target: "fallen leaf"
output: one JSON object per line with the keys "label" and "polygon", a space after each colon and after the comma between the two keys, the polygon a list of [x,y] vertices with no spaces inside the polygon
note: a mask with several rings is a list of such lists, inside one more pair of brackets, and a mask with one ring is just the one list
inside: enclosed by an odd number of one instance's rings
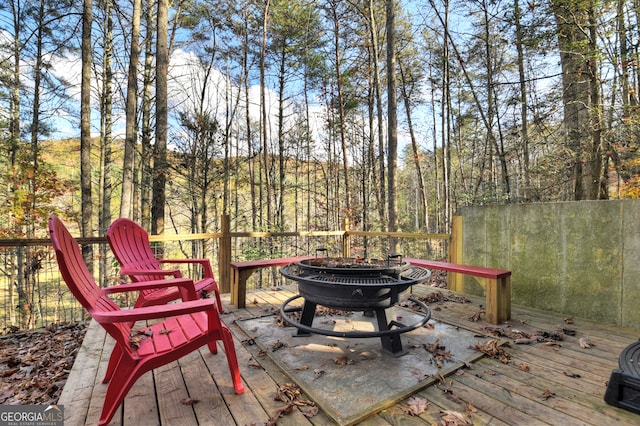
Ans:
{"label": "fallen leaf", "polygon": [[294,404],[290,404],[286,406],[279,409],[274,415],[266,424],[266,426],[275,426],[280,418],[292,412],[294,408]]}
{"label": "fallen leaf", "polygon": [[440,415],[443,422],[448,426],[471,426],[473,423],[468,422],[462,413],[457,412],[453,411],[441,411]]}
{"label": "fallen leaf", "polygon": [[249,346],[255,345],[256,344],[255,337],[256,336],[249,338],[241,341],[241,344]]}
{"label": "fallen leaf", "polygon": [[304,371],[309,369],[309,367],[305,365],[301,366],[294,368],[299,371]]}
{"label": "fallen leaf", "polygon": [[474,349],[480,351],[493,358],[500,360],[504,365],[510,362],[511,355],[506,352],[499,343],[499,341],[494,339],[495,340],[488,340],[482,344],[478,343],[469,348]]}
{"label": "fallen leaf", "polygon": [[252,356],[249,360],[247,364],[250,367],[255,368],[264,369],[262,365]]}
{"label": "fallen leaf", "polygon": [[186,398],[180,401],[184,405],[192,406],[200,402],[199,400],[191,398]]}
{"label": "fallen leaf", "polygon": [[471,402],[466,402],[465,405],[465,410],[470,413],[477,413],[478,410],[477,409]]}
{"label": "fallen leaf", "polygon": [[564,375],[571,378],[581,378],[581,375],[580,375],[576,373],[571,373],[563,372]]}
{"label": "fallen leaf", "polygon": [[544,400],[548,400],[550,398],[555,397],[556,394],[545,387],[545,391],[543,392],[542,397]]}
{"label": "fallen leaf", "polygon": [[477,322],[481,320],[481,316],[486,312],[482,310],[480,310],[472,315],[469,319],[469,320],[473,322]]}
{"label": "fallen leaf", "polygon": [[306,417],[308,418],[316,416],[318,413],[318,407],[316,406],[309,406],[311,407],[306,407],[303,409],[301,409],[302,414]]}
{"label": "fallen leaf", "polygon": [[325,373],[324,370],[318,369],[314,369],[314,380],[320,377]]}
{"label": "fallen leaf", "polygon": [[274,352],[286,346],[287,345],[279,340],[277,340],[277,341],[270,345],[271,351]]}
{"label": "fallen leaf", "polygon": [[579,341],[580,347],[584,349],[589,349],[596,345],[594,344],[589,340],[585,338],[580,338]]}
{"label": "fallen leaf", "polygon": [[408,409],[407,414],[414,416],[418,416],[424,412],[425,412],[429,404],[427,400],[423,398],[413,396],[408,399],[407,404]]}
{"label": "fallen leaf", "polygon": [[162,335],[167,335],[171,333],[174,330],[170,329],[163,329],[158,333]]}
{"label": "fallen leaf", "polygon": [[520,370],[524,371],[525,372],[529,372],[530,370],[529,366],[525,364],[520,364],[519,366]]}
{"label": "fallen leaf", "polygon": [[354,361],[345,355],[341,356],[339,356],[334,358],[333,360],[335,364],[340,365],[353,365],[354,363]]}

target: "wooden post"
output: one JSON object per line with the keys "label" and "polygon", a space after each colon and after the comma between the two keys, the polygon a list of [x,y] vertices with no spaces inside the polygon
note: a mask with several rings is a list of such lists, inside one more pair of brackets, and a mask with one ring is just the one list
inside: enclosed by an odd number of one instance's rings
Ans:
{"label": "wooden post", "polygon": [[351,256],[351,250],[350,252],[351,244],[351,240],[349,232],[350,228],[349,218],[345,218],[344,221],[344,232],[342,240],[342,256],[345,258],[350,258]]}
{"label": "wooden post", "polygon": [[[463,228],[463,220],[462,216],[453,216],[451,222],[451,238],[449,243],[448,256],[448,263],[463,264],[462,248]],[[464,292],[464,275],[457,273],[448,272],[448,289],[459,292]]]}
{"label": "wooden post", "polygon": [[230,215],[221,215],[221,231],[222,235],[219,242],[218,261],[218,282],[221,293],[229,293],[231,289],[231,276],[230,267],[232,246],[231,242],[230,225]]}

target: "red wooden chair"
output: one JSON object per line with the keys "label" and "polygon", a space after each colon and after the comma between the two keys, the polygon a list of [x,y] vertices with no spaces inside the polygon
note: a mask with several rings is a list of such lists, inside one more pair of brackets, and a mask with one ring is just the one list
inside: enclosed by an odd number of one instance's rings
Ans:
{"label": "red wooden chair", "polygon": [[[119,218],[113,222],[107,231],[106,235],[111,249],[121,266],[120,273],[129,276],[132,281],[141,282],[155,280],[170,276],[177,278],[183,277],[179,269],[162,269],[162,264],[200,264],[203,271],[203,277],[194,284],[198,293],[214,291],[219,312],[224,313],[217,283],[214,277],[209,259],[156,259],[151,249],[148,233],[138,224],[128,218]],[[141,291],[135,305],[136,307],[162,304],[178,299],[180,295],[176,287]]]}
{"label": "red wooden chair", "polygon": [[[49,220],[49,229],[61,274],[70,290],[83,306],[116,342],[110,357],[103,382],[108,384],[99,424],[104,425],[110,422],[115,412],[133,385],[144,373],[176,360],[206,344],[212,353],[217,353],[217,340],[222,340],[235,391],[238,395],[244,392],[231,332],[220,320],[215,302],[211,299],[198,299],[191,279],[181,278],[125,284],[103,289],[99,288],[85,263],[78,245],[59,218],[52,215]],[[112,293],[127,291],[143,291],[153,287],[167,288],[169,286],[178,286],[185,302],[158,306],[151,306],[122,310],[107,296]],[[153,320],[164,319],[132,335],[145,338],[132,340],[131,325],[137,321]]]}

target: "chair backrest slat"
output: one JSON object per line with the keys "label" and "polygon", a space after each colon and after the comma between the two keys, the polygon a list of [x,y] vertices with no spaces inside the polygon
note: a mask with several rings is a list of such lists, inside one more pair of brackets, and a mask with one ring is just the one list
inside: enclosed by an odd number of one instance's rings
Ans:
{"label": "chair backrest slat", "polygon": [[[156,270],[160,268],[160,264],[154,255],[151,249],[148,233],[139,225],[133,221],[126,218],[119,218],[113,222],[107,231],[107,237],[111,249],[118,262],[122,265],[127,268]],[[139,275],[131,277],[137,281],[148,281],[158,279],[158,276],[150,275]]]}
{"label": "chair backrest slat", "polygon": [[[76,298],[89,313],[116,311],[120,309],[113,301],[108,298],[102,289],[100,289],[87,267],[78,244],[58,217],[52,215],[49,220],[49,229],[52,242],[55,251],[59,269],[66,284]],[[127,342],[130,331],[129,325],[123,323],[115,324],[102,324],[108,333],[115,339],[124,344],[128,348]]]}

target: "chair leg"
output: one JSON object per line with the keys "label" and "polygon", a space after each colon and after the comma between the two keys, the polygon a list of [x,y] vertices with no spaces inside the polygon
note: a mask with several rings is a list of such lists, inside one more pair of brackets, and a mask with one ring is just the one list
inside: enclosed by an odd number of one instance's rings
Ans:
{"label": "chair leg", "polygon": [[222,314],[224,311],[222,304],[219,290],[216,288],[214,291],[216,299],[217,306],[218,308],[218,312]]}
{"label": "chair leg", "polygon": [[102,412],[98,423],[100,426],[108,424],[112,419],[116,411],[133,385],[142,374],[143,372],[137,362],[128,358],[123,358],[118,365],[117,374],[114,374],[112,379],[107,388],[106,394],[104,399]]}
{"label": "chair leg", "polygon": [[217,343],[215,340],[211,340],[213,341],[209,342],[207,346],[208,346],[209,350],[212,354],[217,354],[218,350],[217,349]]}
{"label": "chair leg", "polygon": [[123,352],[120,346],[116,344],[113,349],[109,359],[107,369],[104,377],[101,383],[108,383],[111,379],[118,366],[119,365],[123,355]]}
{"label": "chair leg", "polygon": [[242,382],[237,360],[235,349],[231,332],[228,328],[224,327],[221,330],[221,335],[229,368],[234,388],[236,394],[242,394],[245,390],[244,386]]}

